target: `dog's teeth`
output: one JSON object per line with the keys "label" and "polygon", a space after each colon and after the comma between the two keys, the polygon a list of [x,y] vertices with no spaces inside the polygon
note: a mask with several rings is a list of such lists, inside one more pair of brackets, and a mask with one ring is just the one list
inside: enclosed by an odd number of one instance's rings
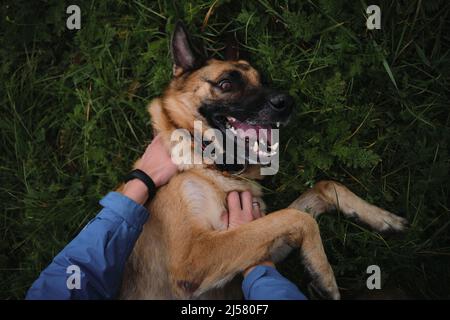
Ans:
{"label": "dog's teeth", "polygon": [[258,152],[259,146],[257,141],[255,141],[253,148],[253,150],[256,154]]}
{"label": "dog's teeth", "polygon": [[231,126],[229,122],[225,122],[227,123],[225,125],[227,129],[231,128]]}
{"label": "dog's teeth", "polygon": [[276,127],[279,128],[280,126],[280,122],[276,122]]}
{"label": "dog's teeth", "polygon": [[272,149],[275,153],[279,146],[279,143],[278,142],[276,143],[275,144],[271,146],[271,151]]}

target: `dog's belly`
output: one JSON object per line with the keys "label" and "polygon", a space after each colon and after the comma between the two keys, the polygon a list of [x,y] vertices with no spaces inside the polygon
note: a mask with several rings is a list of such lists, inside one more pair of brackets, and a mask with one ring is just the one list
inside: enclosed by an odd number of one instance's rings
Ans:
{"label": "dog's belly", "polygon": [[184,199],[183,203],[187,214],[191,215],[202,228],[212,230],[225,230],[227,227],[225,221],[221,217],[226,211],[223,193],[218,190],[213,186],[205,183],[199,179],[186,179],[181,184],[180,192]]}
{"label": "dog's belly", "polygon": [[[223,230],[227,228],[225,221],[221,217],[226,211],[225,203],[227,193],[232,190],[241,191],[250,190],[260,202],[264,210],[260,189],[244,180],[237,180],[224,177],[219,174],[213,177],[197,172],[193,173],[185,172],[172,179],[169,184],[160,189],[156,197],[149,207],[150,217],[145,225],[142,233],[137,242],[128,262],[121,292],[121,298],[128,299],[174,299],[170,274],[170,262],[185,254],[191,237],[195,237],[195,233],[201,230],[205,231]],[[242,299],[239,277],[236,279],[224,279],[211,289],[201,294],[197,299]]]}

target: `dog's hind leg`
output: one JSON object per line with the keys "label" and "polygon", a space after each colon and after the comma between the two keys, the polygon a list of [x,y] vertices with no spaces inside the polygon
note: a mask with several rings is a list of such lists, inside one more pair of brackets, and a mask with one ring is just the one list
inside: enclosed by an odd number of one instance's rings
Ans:
{"label": "dog's hind leg", "polygon": [[221,231],[205,231],[190,239],[189,244],[184,251],[170,257],[170,273],[173,291],[178,298],[188,298],[197,297],[201,294],[211,289],[222,285],[247,268],[268,258],[274,247],[287,244],[293,247],[299,247],[306,267],[313,278],[314,287],[325,297],[336,299],[340,297],[332,269],[325,254],[317,223],[311,216],[306,213],[293,209],[283,209],[231,230]]}
{"label": "dog's hind leg", "polygon": [[343,185],[333,181],[320,181],[314,185],[314,187],[303,194],[292,203],[288,208],[293,208],[310,213],[315,217],[325,212],[336,210],[341,211],[345,216],[353,218],[369,226],[375,230],[382,232],[397,231],[403,231],[408,225],[407,220],[378,207],[368,203],[356,195]]}

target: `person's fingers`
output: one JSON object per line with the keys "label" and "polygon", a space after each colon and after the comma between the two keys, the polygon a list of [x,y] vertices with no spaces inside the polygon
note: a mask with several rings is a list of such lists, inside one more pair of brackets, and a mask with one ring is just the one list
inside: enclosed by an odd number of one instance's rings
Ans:
{"label": "person's fingers", "polygon": [[226,227],[228,230],[229,224],[229,216],[228,212],[224,211],[221,216],[220,219]]}
{"label": "person's fingers", "polygon": [[254,219],[262,218],[261,217],[260,205],[258,201],[258,200],[254,198],[252,201],[252,212]]}
{"label": "person's fingers", "polygon": [[251,221],[253,220],[252,209],[252,199],[253,199],[252,195],[249,191],[245,191],[240,194],[241,199],[241,203],[243,211],[243,216],[244,214],[245,221]]}
{"label": "person's fingers", "polygon": [[242,208],[244,211],[251,212],[252,206],[252,195],[249,191],[245,191],[241,193],[240,193]]}
{"label": "person's fingers", "polygon": [[238,192],[234,191],[233,191],[228,194],[227,198],[228,210],[230,215],[239,214],[241,211],[241,207],[240,198]]}

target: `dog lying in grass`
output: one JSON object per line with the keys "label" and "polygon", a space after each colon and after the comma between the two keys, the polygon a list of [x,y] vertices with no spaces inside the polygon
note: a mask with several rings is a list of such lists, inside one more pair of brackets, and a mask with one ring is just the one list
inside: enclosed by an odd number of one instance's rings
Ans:
{"label": "dog lying in grass", "polygon": [[[226,197],[229,192],[250,190],[264,212],[265,208],[260,187],[251,181],[258,178],[258,165],[245,166],[233,174],[225,168],[204,163],[180,165],[180,172],[166,185],[160,188],[153,200],[147,204],[151,217],[144,227],[127,264],[120,296],[124,299],[134,299],[241,298],[240,285],[233,279],[245,269],[269,258],[276,262],[281,260],[294,248],[299,248],[305,265],[312,277],[313,286],[324,298],[339,299],[340,295],[333,272],[324,251],[318,226],[314,218],[325,212],[338,209],[346,216],[355,218],[379,232],[405,230],[406,220],[364,201],[341,184],[331,181],[321,181],[287,207],[232,230],[227,230],[221,217],[226,210]],[[203,61],[198,59],[192,50],[188,35],[182,24],[177,24],[171,42],[174,63],[173,78],[162,96],[152,101],[149,107],[154,130],[160,134],[168,150],[172,149],[171,135],[175,129],[184,129],[193,134],[195,121],[201,121],[203,130],[212,128],[224,133],[228,129],[241,130],[262,128],[269,130],[287,122],[293,106],[293,99],[287,95],[262,85],[259,74],[247,61],[241,60],[222,61],[214,59]],[[268,137],[257,136],[256,153],[262,143],[276,149]]]}

